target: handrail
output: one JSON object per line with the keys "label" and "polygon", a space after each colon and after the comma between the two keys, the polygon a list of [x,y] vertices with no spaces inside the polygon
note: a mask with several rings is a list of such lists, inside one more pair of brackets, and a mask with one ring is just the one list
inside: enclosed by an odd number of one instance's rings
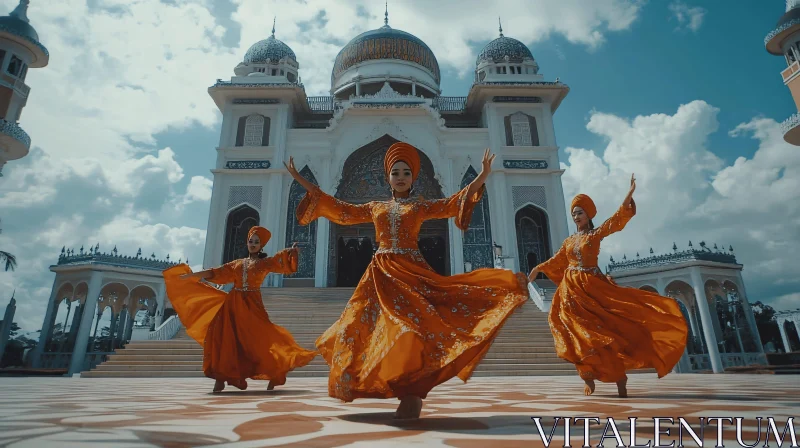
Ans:
{"label": "handrail", "polygon": [[172,315],[156,329],[148,334],[148,340],[171,340],[178,332],[182,328],[182,324],[177,315]]}

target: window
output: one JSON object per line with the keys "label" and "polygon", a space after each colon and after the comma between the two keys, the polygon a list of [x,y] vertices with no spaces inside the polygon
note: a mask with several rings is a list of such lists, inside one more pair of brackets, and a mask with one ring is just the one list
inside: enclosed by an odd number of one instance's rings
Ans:
{"label": "window", "polygon": [[295,74],[291,72],[287,72],[287,78],[289,82],[295,82],[296,78]]}
{"label": "window", "polygon": [[223,254],[223,263],[246,257],[248,253],[247,246],[247,235],[251,227],[259,225],[259,213],[254,209],[246,205],[243,205],[230,212],[227,218]]}
{"label": "window", "polygon": [[532,146],[530,125],[527,116],[521,113],[517,113],[511,116],[511,127],[514,146]]}
{"label": "window", "polygon": [[253,114],[239,119],[235,146],[269,146],[269,137],[270,119],[261,115]]}
{"label": "window", "polygon": [[507,146],[539,146],[538,131],[535,118],[521,112],[517,112],[505,117],[506,143]]}
{"label": "window", "polygon": [[284,70],[281,69],[280,71],[280,75],[283,76],[284,74]]}
{"label": "window", "polygon": [[16,77],[20,75],[24,64],[17,56],[12,54],[7,70],[8,73]]}
{"label": "window", "polygon": [[244,146],[260,146],[262,138],[264,123],[264,117],[259,115],[252,115],[246,118],[246,122],[244,136]]}
{"label": "window", "polygon": [[277,69],[272,69],[271,74],[272,76],[276,76],[277,74]]}

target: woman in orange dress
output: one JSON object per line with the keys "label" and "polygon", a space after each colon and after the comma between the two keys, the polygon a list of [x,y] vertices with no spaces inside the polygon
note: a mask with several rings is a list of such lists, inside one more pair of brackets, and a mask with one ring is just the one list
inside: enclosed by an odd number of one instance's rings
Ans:
{"label": "woman in orange dress", "polygon": [[597,228],[591,223],[596,214],[596,207],[588,196],[579,193],[572,201],[571,213],[579,231],[565,240],[560,250],[549,260],[534,268],[528,277],[532,280],[541,272],[558,284],[549,313],[549,322],[558,356],[575,364],[578,372],[585,383],[584,393],[591,396],[595,389],[595,380],[617,383],[619,397],[627,397],[627,369],[654,368],[660,378],[668,374],[680,359],[686,346],[688,328],[676,300],[643,290],[618,286],[598,269],[599,244],[605,237],[622,230],[636,212],[636,205],[632,198],[636,180],[632,176],[630,190],[622,205],[614,215]]}
{"label": "woman in orange dress", "polygon": [[[204,347],[203,370],[206,376],[216,380],[213,392],[222,392],[226,383],[242,390],[247,388],[246,379],[269,380],[268,389],[285,384],[287,372],[307,364],[319,353],[299,347],[287,330],[271,322],[263,303],[260,287],[268,273],[290,274],[297,270],[298,249],[294,246],[269,257],[261,251],[272,235],[265,227],[251,227],[248,236],[248,257],[230,262],[222,266],[195,273],[184,263],[163,271],[168,297],[188,334]],[[227,293],[199,280],[207,280],[219,285],[234,283],[233,289]]]}
{"label": "woman in orange dress", "polygon": [[485,152],[482,173],[467,187],[447,199],[428,200],[410,195],[412,183],[419,173],[420,161],[417,149],[399,141],[390,147],[384,161],[385,174],[392,190],[392,199],[355,205],[340,201],[328,195],[299,175],[290,158],[287,170],[308,191],[295,212],[299,221],[303,226],[322,216],[340,225],[374,222],[379,247],[340,318],[315,343],[330,367],[329,395],[346,402],[359,398],[397,398],[401,401],[394,418],[419,418],[423,400],[433,387],[456,376],[466,382],[470,377],[508,317],[528,299],[526,274],[496,269],[482,269],[447,277],[437,274],[426,262],[417,246],[420,228],[424,220],[455,217],[458,228],[467,229],[474,208],[485,192],[484,184],[494,157]]}

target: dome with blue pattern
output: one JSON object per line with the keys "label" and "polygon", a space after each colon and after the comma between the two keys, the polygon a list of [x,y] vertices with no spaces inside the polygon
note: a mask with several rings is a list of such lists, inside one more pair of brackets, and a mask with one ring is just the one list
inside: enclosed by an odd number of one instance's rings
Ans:
{"label": "dome with blue pattern", "polygon": [[476,66],[484,62],[493,62],[495,63],[508,61],[511,62],[521,62],[526,59],[534,60],[533,55],[526,45],[515,39],[503,36],[493,40],[482,49],[477,58],[476,62]]}
{"label": "dome with blue pattern", "polygon": [[0,33],[6,33],[14,37],[20,38],[25,45],[34,55],[34,59],[30,65],[32,67],[40,67],[46,65],[49,58],[49,51],[40,43],[38,34],[35,29],[31,26],[27,17],[27,8],[30,0],[21,0],[18,6],[7,16],[0,17]]}
{"label": "dome with blue pattern", "polygon": [[249,64],[262,64],[267,62],[268,60],[274,63],[284,58],[287,58],[297,62],[296,56],[292,49],[283,42],[275,38],[273,30],[273,35],[252,45],[245,54],[244,63]]}

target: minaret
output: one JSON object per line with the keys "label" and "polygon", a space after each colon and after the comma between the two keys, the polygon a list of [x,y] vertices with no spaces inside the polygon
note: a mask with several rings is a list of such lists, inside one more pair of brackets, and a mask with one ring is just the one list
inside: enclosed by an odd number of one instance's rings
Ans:
{"label": "minaret", "polygon": [[27,15],[29,0],[20,0],[19,5],[7,16],[0,17],[0,176],[2,176],[2,167],[7,161],[20,159],[28,154],[30,147],[30,137],[18,124],[21,113],[27,102],[30,89],[25,83],[28,68],[36,68],[45,67],[49,60],[49,52],[39,41],[38,34],[30,24]]}
{"label": "minaret", "polygon": [[[786,0],[786,13],[781,17],[776,26],[765,38],[766,51],[774,55],[783,55],[789,67],[780,72],[784,83],[789,89],[800,112],[800,0]],[[795,113],[781,124],[784,135],[784,140],[793,145],[800,146],[800,113]]]}
{"label": "minaret", "polygon": [[10,332],[16,308],[16,301],[14,297],[14,293],[12,293],[12,297],[6,309],[2,323],[0,323],[0,358],[1,360],[8,341],[9,340]]}

